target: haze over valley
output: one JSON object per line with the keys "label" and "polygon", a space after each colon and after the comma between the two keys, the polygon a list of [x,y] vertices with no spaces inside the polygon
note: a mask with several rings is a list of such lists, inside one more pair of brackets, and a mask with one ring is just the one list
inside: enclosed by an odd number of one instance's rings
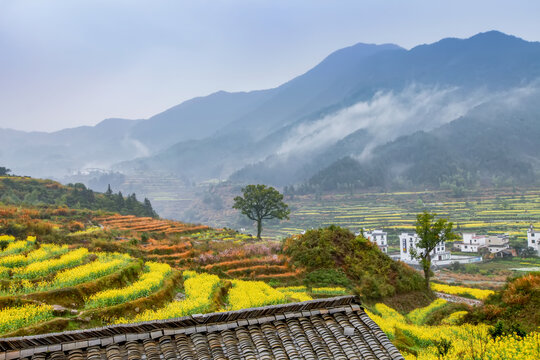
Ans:
{"label": "haze over valley", "polygon": [[[0,160],[18,174],[58,179],[63,182],[82,182],[101,192],[110,184],[116,189],[149,197],[163,216],[181,218],[180,208],[166,201],[176,198],[184,207],[198,190],[193,185],[229,180],[235,183],[265,183],[279,187],[297,185],[305,192],[333,191],[345,186],[360,190],[412,189],[426,187],[437,189],[444,183],[456,183],[465,174],[467,185],[503,183],[518,185],[537,184],[540,165],[540,132],[539,113],[540,43],[527,41],[496,31],[488,31],[466,39],[446,38],[432,44],[420,45],[408,50],[392,44],[375,45],[361,43],[335,51],[309,71],[275,88],[248,92],[231,93],[223,91],[189,100],[144,120],[107,119],[97,125],[72,128],[50,133],[1,130],[0,137],[5,145],[0,153]],[[162,179],[159,192],[147,187],[150,179]]]}

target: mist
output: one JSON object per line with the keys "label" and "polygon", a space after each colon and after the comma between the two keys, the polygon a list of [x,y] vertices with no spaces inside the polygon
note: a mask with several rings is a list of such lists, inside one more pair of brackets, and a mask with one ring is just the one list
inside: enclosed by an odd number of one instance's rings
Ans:
{"label": "mist", "polygon": [[502,101],[517,103],[524,96],[530,95],[534,88],[530,86],[497,93],[484,90],[466,91],[456,87],[430,87],[414,84],[399,92],[391,91],[379,91],[370,100],[359,102],[349,107],[310,123],[303,123],[293,129],[278,149],[277,154],[285,158],[290,154],[308,154],[324,149],[358,130],[364,129],[368,132],[370,139],[360,154],[356,154],[359,160],[368,160],[374,148],[395,139],[400,136],[407,135],[420,130],[428,131],[450,122],[466,114],[477,106],[498,99]]}

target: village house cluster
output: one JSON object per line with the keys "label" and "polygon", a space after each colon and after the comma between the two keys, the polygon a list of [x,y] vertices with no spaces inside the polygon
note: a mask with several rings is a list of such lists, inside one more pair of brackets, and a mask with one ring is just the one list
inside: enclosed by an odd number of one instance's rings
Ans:
{"label": "village house cluster", "polygon": [[[509,246],[509,234],[483,235],[478,235],[475,233],[462,233],[462,241],[454,242],[453,244],[454,250],[464,253],[470,253],[472,256],[452,254],[447,248],[443,240],[431,253],[432,263],[435,265],[448,265],[453,262],[466,263],[482,261],[482,257],[478,254],[493,254],[492,256],[498,257],[517,256],[516,251]],[[420,254],[423,250],[418,248],[419,236],[414,232],[404,232],[399,235],[399,241],[400,251],[399,255],[389,255],[393,258],[410,264],[419,264],[418,260],[411,254],[416,253]],[[377,245],[384,253],[388,254],[388,245],[387,232],[380,229],[377,229],[368,231],[364,230],[355,234],[358,235],[363,234],[365,238]],[[527,232],[527,243],[528,247],[534,249],[540,257],[540,232],[536,232],[531,224]]]}

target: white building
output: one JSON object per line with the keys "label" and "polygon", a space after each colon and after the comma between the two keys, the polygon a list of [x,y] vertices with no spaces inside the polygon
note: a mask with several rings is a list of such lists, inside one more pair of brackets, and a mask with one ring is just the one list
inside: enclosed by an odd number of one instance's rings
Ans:
{"label": "white building", "polygon": [[538,254],[539,257],[540,255],[540,243],[539,245],[540,239],[540,232],[535,232],[535,231],[532,225],[531,225],[527,232],[528,247],[533,248]]}
{"label": "white building", "polygon": [[[407,263],[414,263],[416,264],[420,262],[411,255],[411,251],[415,251],[420,254],[423,250],[418,248],[417,245],[419,241],[418,235],[415,233],[402,233],[399,235],[400,245],[400,260]],[[451,256],[450,252],[446,251],[445,246],[445,242],[441,241],[431,253],[432,264],[435,264],[439,261],[451,260]]]}
{"label": "white building", "polygon": [[371,231],[365,231],[364,233],[364,237],[374,243],[376,243],[381,250],[382,252],[387,253],[388,251],[387,233],[381,230],[375,230]]}
{"label": "white building", "polygon": [[474,233],[462,233],[463,241],[458,243],[453,244],[461,251],[464,252],[477,252],[483,248],[487,248],[490,253],[496,253],[509,248],[509,239],[508,235],[504,234],[496,235],[477,235]]}
{"label": "white building", "polygon": [[509,249],[509,236],[506,234],[498,234],[500,235],[490,236],[486,236],[486,244],[490,253],[497,253],[503,250]]}
{"label": "white building", "polygon": [[455,245],[460,251],[465,252],[478,252],[479,249],[486,246],[486,238],[483,236],[479,236],[474,233],[462,233],[463,242],[457,243]]}

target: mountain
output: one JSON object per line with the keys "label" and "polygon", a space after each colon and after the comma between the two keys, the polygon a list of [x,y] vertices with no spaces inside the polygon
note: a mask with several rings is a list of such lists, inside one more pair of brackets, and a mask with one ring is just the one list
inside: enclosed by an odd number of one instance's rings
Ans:
{"label": "mountain", "polygon": [[535,91],[516,100],[511,98],[497,100],[478,106],[462,117],[429,132],[419,131],[412,134],[400,137],[393,141],[376,147],[369,159],[354,159],[350,157],[343,157],[316,173],[304,184],[300,187],[301,191],[331,191],[343,188],[355,188],[378,187],[386,188],[423,186],[436,187],[444,186],[457,189],[479,184],[486,185],[500,184],[529,185],[537,183],[540,166],[540,150],[538,146],[540,135],[540,107],[537,101],[540,92]]}
{"label": "mountain", "polygon": [[[420,130],[431,130],[466,115],[476,107],[476,112],[487,110],[481,104],[501,104],[501,99],[510,98],[518,101],[537,87],[537,80],[540,75],[540,43],[527,43],[520,39],[497,32],[488,32],[466,39],[445,39],[435,44],[419,46],[408,51],[399,51],[376,54],[365,61],[355,74],[358,85],[343,102],[352,105],[333,112],[329,115],[316,117],[315,121],[300,120],[283,139],[277,152],[258,162],[244,167],[232,175],[233,180],[243,182],[271,182],[280,185],[301,181],[335,161],[347,155],[360,158],[368,157],[374,149],[401,136],[411,134]],[[536,151],[529,160],[538,159],[540,155]],[[272,178],[271,174],[281,174]]]}
{"label": "mountain", "polygon": [[77,169],[88,167],[106,167],[135,154],[143,154],[138,151],[137,143],[129,140],[126,136],[126,132],[136,121],[120,119],[108,119],[93,127],[86,126],[63,130],[52,133],[36,132],[25,132],[6,129],[0,129],[0,140],[3,145],[0,151],[0,161],[13,169],[16,173],[30,175],[39,175],[60,176]]}
{"label": "mountain", "polygon": [[[366,164],[382,146],[420,131],[433,136],[432,131],[479,111],[483,111],[509,97],[518,102],[536,89],[540,75],[540,43],[526,41],[494,30],[465,39],[450,38],[406,50],[395,45],[358,44],[334,52],[312,69],[277,88],[241,93],[219,92],[184,102],[148,119],[135,121],[116,119],[107,120],[94,127],[83,127],[51,133],[28,133],[0,130],[0,137],[6,145],[0,152],[0,162],[18,173],[59,178],[85,168],[103,168],[121,172],[131,177],[158,176],[174,176],[187,183],[229,178],[238,182],[260,182],[282,185],[301,183],[345,156],[349,156]],[[534,152],[520,159],[534,170],[538,168],[538,154]],[[512,132],[519,123],[513,123],[503,129]],[[435,141],[432,147],[446,154]],[[462,157],[451,155],[455,161],[461,161]]]}
{"label": "mountain", "polygon": [[[212,136],[201,139],[196,138],[178,143],[148,159],[142,159],[120,164],[116,169],[126,172],[155,171],[171,171],[181,176],[187,176],[197,181],[212,178],[225,178],[244,164],[260,160],[276,149],[283,134],[271,133],[276,129],[283,128],[301,118],[310,117],[314,110],[319,111],[334,104],[342,98],[355,81],[347,75],[356,67],[359,61],[379,52],[400,51],[400,47],[389,44],[383,45],[357,44],[357,45],[337,51],[326,58],[318,65],[306,73],[277,88],[261,92],[261,98],[266,98],[256,108],[222,127]],[[325,91],[332,87],[336,87],[336,82],[341,84],[336,91]]]}

